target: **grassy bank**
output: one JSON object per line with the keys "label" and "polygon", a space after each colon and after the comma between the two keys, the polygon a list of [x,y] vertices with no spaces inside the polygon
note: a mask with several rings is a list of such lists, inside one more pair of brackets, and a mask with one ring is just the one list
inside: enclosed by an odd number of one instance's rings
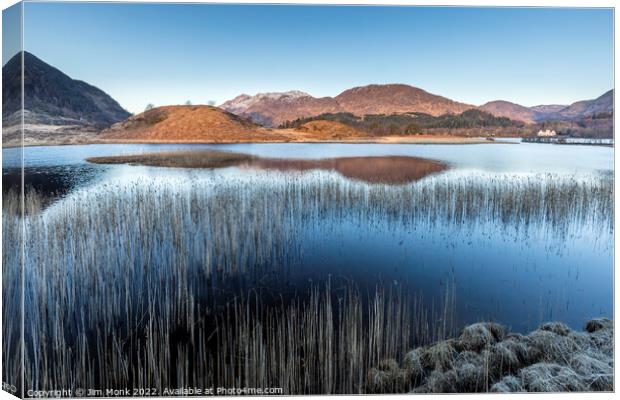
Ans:
{"label": "grassy bank", "polygon": [[398,387],[402,392],[431,393],[514,392],[530,392],[613,391],[614,364],[613,353],[614,343],[613,322],[604,318],[587,321],[583,332],[576,331],[559,322],[546,323],[527,335],[506,332],[503,326],[493,323],[478,323],[465,327],[459,337],[438,342],[432,345],[418,348],[406,354],[401,364],[394,360],[385,360],[370,371],[370,377],[377,390]]}
{"label": "grassy bank", "polygon": [[251,160],[252,156],[246,154],[212,150],[199,150],[181,151],[150,152],[141,154],[113,156],[93,157],[87,158],[86,161],[98,164],[120,164],[143,165],[161,167],[188,168],[221,168],[238,165]]}
{"label": "grassy bank", "polygon": [[479,138],[445,134],[435,134],[412,136],[402,136],[394,135],[370,137],[326,138],[312,137],[306,133],[288,129],[277,129],[273,132],[279,137],[251,140],[236,139],[232,138],[224,140],[201,140],[131,139],[103,139],[90,132],[48,135],[47,132],[30,132],[22,143],[21,136],[8,138],[3,143],[3,147],[8,148],[24,146],[49,146],[83,144],[232,144],[255,143],[341,143],[358,144],[381,143],[422,144],[491,144],[495,142]]}

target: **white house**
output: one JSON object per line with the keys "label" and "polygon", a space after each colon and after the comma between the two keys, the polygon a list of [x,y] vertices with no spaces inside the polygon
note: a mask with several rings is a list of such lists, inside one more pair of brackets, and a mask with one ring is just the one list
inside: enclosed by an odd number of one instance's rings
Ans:
{"label": "white house", "polygon": [[553,130],[545,129],[547,130],[540,130],[537,134],[538,137],[549,137],[556,136],[556,132]]}

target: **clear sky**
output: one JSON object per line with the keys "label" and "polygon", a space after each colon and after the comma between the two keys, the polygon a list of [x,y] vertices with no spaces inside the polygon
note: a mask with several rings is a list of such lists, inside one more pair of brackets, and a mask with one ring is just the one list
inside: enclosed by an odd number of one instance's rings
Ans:
{"label": "clear sky", "polygon": [[21,36],[22,28],[21,30],[22,14],[21,15],[22,5],[18,3],[3,10],[2,17],[2,35],[3,39],[2,48],[3,65],[14,55],[19,52],[22,47]]}
{"label": "clear sky", "polygon": [[594,98],[613,87],[613,11],[609,9],[477,8],[202,5],[198,4],[26,3],[24,13],[24,48],[74,78],[83,80],[105,90],[130,112],[141,112],[149,102],[158,105],[183,103],[187,100],[200,105],[212,99],[218,104],[240,94],[270,91],[303,90],[315,96],[334,96],[347,88],[374,83],[405,83],[460,101],[478,105],[491,100],[502,99],[526,105],[569,103],[578,100]]}

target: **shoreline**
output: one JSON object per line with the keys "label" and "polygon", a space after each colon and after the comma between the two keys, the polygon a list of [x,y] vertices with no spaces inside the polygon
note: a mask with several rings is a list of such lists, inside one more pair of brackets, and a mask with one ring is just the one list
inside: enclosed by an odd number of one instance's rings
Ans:
{"label": "shoreline", "polygon": [[[137,140],[99,139],[67,141],[67,137],[56,140],[35,141],[22,143],[3,143],[2,149],[25,147],[71,146],[76,145],[117,144],[132,144],[191,145],[223,145],[246,144],[363,144],[406,144],[429,145],[459,145],[482,144],[520,144],[519,142],[505,141],[501,139],[523,138],[518,136],[489,138],[479,137],[474,138],[445,135],[421,135],[417,136],[389,136],[331,140],[327,139],[323,140],[319,139],[314,140],[306,138],[299,138],[299,140],[237,140],[215,141],[169,140]],[[581,146],[614,147],[614,144],[587,143],[578,142],[574,143],[558,143],[532,142],[526,140],[522,143],[576,145]]]}
{"label": "shoreline", "polygon": [[[24,143],[23,147],[32,147],[75,145],[110,144],[186,144],[207,145],[254,144],[271,144],[288,143],[311,144],[424,144],[484,144],[507,143],[505,142],[488,140],[483,138],[472,138],[444,135],[439,136],[431,135],[422,135],[415,137],[388,136],[349,139],[329,140],[315,140],[304,138],[299,138],[302,140],[258,140],[248,141],[238,140],[216,141],[156,140],[139,140],[97,139],[71,142],[67,142],[62,140],[54,141],[42,141],[38,142]],[[21,142],[14,144],[3,144],[2,148],[9,148],[22,147]]]}

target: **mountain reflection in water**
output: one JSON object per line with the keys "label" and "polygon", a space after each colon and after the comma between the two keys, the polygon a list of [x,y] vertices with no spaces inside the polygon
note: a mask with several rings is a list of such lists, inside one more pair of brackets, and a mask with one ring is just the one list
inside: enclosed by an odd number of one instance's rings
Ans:
{"label": "mountain reflection in water", "polygon": [[282,172],[320,170],[335,171],[347,178],[375,184],[403,184],[417,181],[431,174],[441,172],[447,169],[447,164],[438,161],[416,157],[400,156],[344,157],[319,159],[265,158],[242,153],[212,150],[185,151],[181,150],[115,156],[95,157],[88,158],[87,161],[98,164],[127,164],[149,166],[177,168],[223,168],[236,166],[244,169],[276,170]]}

